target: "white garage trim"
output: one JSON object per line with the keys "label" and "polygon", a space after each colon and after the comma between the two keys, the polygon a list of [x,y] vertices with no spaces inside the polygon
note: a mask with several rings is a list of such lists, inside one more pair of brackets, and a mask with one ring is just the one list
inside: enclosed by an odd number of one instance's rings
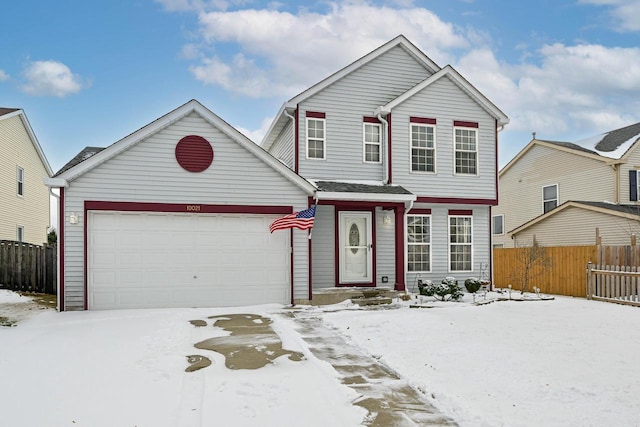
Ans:
{"label": "white garage trim", "polygon": [[[288,206],[244,206],[85,201],[85,268],[84,293],[85,309],[164,307],[222,305],[243,305],[270,302],[286,303],[293,300],[293,254],[291,249],[292,233],[285,231],[269,235],[268,224],[275,219],[293,210]],[[128,247],[127,239],[143,243],[129,254],[135,259],[120,255],[120,250]],[[173,269],[163,269],[162,258],[180,259]],[[218,237],[215,244],[203,237],[207,232]],[[162,244],[167,241],[166,230],[174,233],[170,239],[172,247]],[[251,244],[261,248],[260,252],[248,250]],[[242,264],[227,264],[232,260],[243,259]],[[110,230],[129,230],[123,233],[111,233]],[[226,233],[237,229],[238,233]],[[156,239],[153,244],[144,243]],[[226,257],[226,262],[217,262]],[[272,292],[264,293],[268,287]]]}

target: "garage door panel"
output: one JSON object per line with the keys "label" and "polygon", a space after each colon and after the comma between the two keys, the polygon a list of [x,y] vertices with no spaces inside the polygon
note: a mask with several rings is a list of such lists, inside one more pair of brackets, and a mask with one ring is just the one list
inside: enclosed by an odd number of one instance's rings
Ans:
{"label": "garage door panel", "polygon": [[90,212],[88,226],[88,290],[89,309],[121,308],[226,306],[271,303],[286,303],[290,300],[289,232],[269,234],[268,226],[277,216],[216,214],[190,214]]}

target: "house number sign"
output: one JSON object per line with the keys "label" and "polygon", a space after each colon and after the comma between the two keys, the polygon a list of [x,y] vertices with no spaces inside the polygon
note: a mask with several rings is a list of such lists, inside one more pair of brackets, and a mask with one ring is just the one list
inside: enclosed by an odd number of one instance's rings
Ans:
{"label": "house number sign", "polygon": [[201,206],[199,205],[186,205],[186,211],[189,212],[200,212],[201,210]]}

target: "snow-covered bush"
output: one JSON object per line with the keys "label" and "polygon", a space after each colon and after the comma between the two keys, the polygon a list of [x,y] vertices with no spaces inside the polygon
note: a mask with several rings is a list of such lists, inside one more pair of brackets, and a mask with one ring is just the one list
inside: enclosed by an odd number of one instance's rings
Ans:
{"label": "snow-covered bush", "polygon": [[442,301],[449,300],[459,300],[464,295],[457,283],[456,279],[452,277],[444,278],[441,283],[435,284],[430,280],[421,281],[418,284],[420,295],[429,296],[438,296]]}
{"label": "snow-covered bush", "polygon": [[420,295],[431,296],[435,295],[435,288],[432,281],[430,280],[426,280],[422,281],[422,280],[418,282],[418,286]]}
{"label": "snow-covered bush", "polygon": [[479,279],[474,277],[469,277],[471,278],[466,279],[464,283],[465,287],[469,293],[474,293],[478,291],[482,285],[482,283]]}

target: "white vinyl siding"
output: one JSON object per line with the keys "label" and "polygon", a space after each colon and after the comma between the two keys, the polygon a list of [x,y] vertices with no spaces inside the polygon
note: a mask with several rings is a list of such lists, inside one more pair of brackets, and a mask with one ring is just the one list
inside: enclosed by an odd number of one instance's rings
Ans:
{"label": "white vinyl siding", "polygon": [[288,124],[283,129],[280,134],[276,143],[274,143],[269,151],[273,156],[277,158],[289,168],[294,170],[294,137],[293,133],[294,129],[293,122],[290,120]]}
{"label": "white vinyl siding", "polygon": [[307,118],[306,122],[307,136],[307,159],[326,159],[326,143],[325,120],[318,118]]}
{"label": "white vinyl siding", "polygon": [[314,221],[313,236],[311,240],[313,263],[312,267],[313,289],[331,288],[335,286],[335,278],[336,264],[334,259],[335,245],[335,210],[334,206],[324,205],[319,204],[316,208],[316,216]]}
{"label": "white vinyl siding", "polygon": [[363,123],[363,161],[366,163],[381,163],[381,125],[372,123]]}
{"label": "white vinyl siding", "polygon": [[546,213],[558,206],[558,184],[542,187],[543,205],[543,213]]}
{"label": "white vinyl siding", "polygon": [[[47,241],[47,229],[50,224],[50,197],[48,188],[43,184],[43,179],[48,177],[47,171],[30,137],[20,116],[16,116],[0,119],[0,240],[15,240],[17,225],[24,226],[24,242],[40,245]],[[24,175],[22,188],[24,197],[18,196],[18,168],[22,168]]]}
{"label": "white vinyl siding", "polygon": [[[375,246],[377,286],[388,287],[392,288],[396,282],[395,269],[395,226],[394,213],[391,211],[386,211],[380,208],[376,208],[375,213],[376,233],[374,246]],[[384,216],[390,217],[392,223],[388,224],[384,223]],[[382,282],[384,275],[388,280],[387,284]]]}
{"label": "white vinyl siding", "polygon": [[409,215],[407,218],[407,267],[409,272],[427,272],[431,271],[431,215]]}
{"label": "white vinyl siding", "polygon": [[454,146],[455,154],[454,158],[456,174],[462,174],[477,175],[478,171],[478,133],[476,128],[458,127],[454,127]]}
{"label": "white vinyl siding", "polygon": [[411,138],[411,164],[410,168],[412,172],[435,172],[436,159],[435,140],[435,125],[411,123],[411,128],[410,132]]}
{"label": "white vinyl siding", "polygon": [[449,263],[451,272],[467,272],[472,271],[473,261],[473,220],[472,216],[449,216]]}
{"label": "white vinyl siding", "polygon": [[[462,90],[448,79],[444,77],[395,107],[392,112],[392,159],[393,183],[402,186],[415,194],[443,198],[468,198],[493,200],[497,198],[496,178],[497,156],[495,119]],[[437,173],[418,178],[411,170],[411,117],[417,115],[436,119],[435,148],[437,155]],[[478,146],[477,157],[479,167],[477,175],[455,174],[454,165],[454,121],[462,119],[477,123]]]}
{"label": "white vinyl siding", "polygon": [[[65,190],[65,288],[66,309],[82,309],[84,302],[84,200],[162,203],[186,203],[220,205],[264,205],[291,206],[295,210],[307,209],[307,194],[195,113],[192,113],[114,157],[71,182],[70,187]],[[202,173],[190,173],[180,168],[175,159],[175,145],[184,135],[199,135],[211,142],[214,152],[213,164]],[[293,232],[294,275],[294,298],[306,298],[308,291],[308,243],[307,232]],[[73,211],[80,217],[77,224],[69,224],[69,215]],[[190,190],[185,194],[185,187]]]}
{"label": "white vinyl siding", "polygon": [[[408,52],[399,46],[383,54],[317,93],[299,104],[299,116],[305,118],[307,111],[321,111],[326,113],[327,154],[325,162],[318,162],[311,159],[304,161],[306,147],[301,143],[301,159],[299,173],[307,179],[338,179],[381,180],[383,163],[374,164],[362,162],[362,147],[363,115],[370,114],[378,107],[391,101],[432,74]],[[306,135],[306,120],[299,120],[299,135]]]}

